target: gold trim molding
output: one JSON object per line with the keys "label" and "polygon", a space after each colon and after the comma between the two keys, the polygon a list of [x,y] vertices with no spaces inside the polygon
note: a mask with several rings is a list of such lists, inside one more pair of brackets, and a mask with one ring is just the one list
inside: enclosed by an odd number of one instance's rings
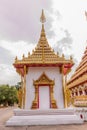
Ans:
{"label": "gold trim molding", "polygon": [[56,100],[54,98],[54,84],[55,84],[54,80],[50,80],[44,72],[39,78],[38,80],[33,81],[33,84],[35,88],[35,95],[34,100],[33,100],[31,109],[38,109],[38,104],[39,102],[38,103],[39,90],[39,86],[48,85],[50,88],[50,108],[57,108]]}

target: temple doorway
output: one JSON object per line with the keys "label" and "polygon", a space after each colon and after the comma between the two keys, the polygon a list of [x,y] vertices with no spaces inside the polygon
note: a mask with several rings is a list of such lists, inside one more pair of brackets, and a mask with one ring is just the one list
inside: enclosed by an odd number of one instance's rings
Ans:
{"label": "temple doorway", "polygon": [[46,109],[53,108],[57,108],[56,101],[54,98],[54,84],[55,84],[54,80],[49,79],[49,78],[45,73],[41,73],[43,74],[36,80],[34,81],[33,79],[33,83],[35,88],[35,95],[34,100],[33,100],[31,109]]}
{"label": "temple doorway", "polygon": [[40,86],[39,89],[39,109],[49,109],[50,107],[50,91],[49,93],[50,89],[49,91],[49,86]]}

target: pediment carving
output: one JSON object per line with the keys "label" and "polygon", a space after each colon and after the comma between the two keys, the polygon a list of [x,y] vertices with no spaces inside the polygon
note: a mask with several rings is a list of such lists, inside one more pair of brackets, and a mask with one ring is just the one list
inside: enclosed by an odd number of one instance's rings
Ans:
{"label": "pediment carving", "polygon": [[54,80],[51,80],[43,71],[43,73],[38,79],[33,82],[34,85],[44,85],[49,84],[50,85],[54,85]]}

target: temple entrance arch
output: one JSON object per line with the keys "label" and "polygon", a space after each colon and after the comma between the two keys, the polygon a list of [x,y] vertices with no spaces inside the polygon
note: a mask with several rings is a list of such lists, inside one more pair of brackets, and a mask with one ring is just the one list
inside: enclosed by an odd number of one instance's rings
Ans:
{"label": "temple entrance arch", "polygon": [[[44,102],[43,100],[41,101],[41,99],[39,98],[44,97],[39,95],[41,95],[41,92],[42,90],[43,92],[44,94],[45,97],[45,95],[44,91],[43,91],[45,88],[45,90],[46,94],[50,96],[48,97],[49,99],[48,98],[49,104],[48,103],[49,106],[47,107],[52,108],[57,108],[56,100],[54,98],[54,84],[55,84],[54,80],[49,79],[47,75],[44,73],[39,77],[40,78],[34,81],[33,80],[33,84],[35,88],[35,97],[33,102],[32,103],[32,107],[30,108],[34,109],[38,109],[39,108],[41,104],[40,104],[38,103],[42,103],[42,104],[45,103],[46,99],[44,99]],[[43,108],[44,110],[45,105]],[[40,92],[40,89],[43,89],[41,90]],[[47,92],[48,90],[48,94]],[[43,101],[43,103],[42,102]]]}

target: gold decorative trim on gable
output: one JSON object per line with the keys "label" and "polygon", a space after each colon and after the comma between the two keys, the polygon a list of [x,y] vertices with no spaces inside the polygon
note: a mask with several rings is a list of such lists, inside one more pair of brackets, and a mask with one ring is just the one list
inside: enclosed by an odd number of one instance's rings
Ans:
{"label": "gold decorative trim on gable", "polygon": [[50,80],[46,74],[44,72],[39,78],[38,80],[33,81],[34,86],[39,85],[39,84],[42,85],[54,85],[55,84],[54,80]]}

